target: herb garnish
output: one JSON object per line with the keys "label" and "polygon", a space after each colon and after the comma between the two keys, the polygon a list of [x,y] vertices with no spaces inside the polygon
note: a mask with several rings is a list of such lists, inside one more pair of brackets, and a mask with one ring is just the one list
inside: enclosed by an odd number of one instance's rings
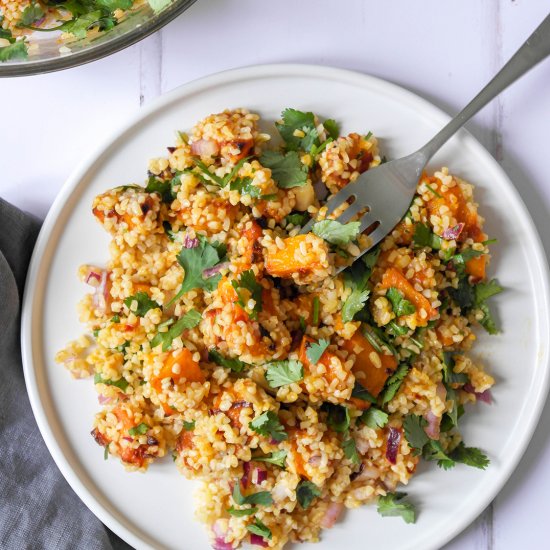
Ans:
{"label": "herb garnish", "polygon": [[416,514],[413,504],[406,502],[402,502],[402,499],[408,495],[402,492],[397,492],[393,493],[388,493],[384,496],[379,496],[377,510],[380,515],[386,517],[402,517],[406,523],[415,523],[416,519]]}
{"label": "herb garnish", "polygon": [[296,490],[296,494],[297,500],[300,505],[303,509],[307,509],[311,504],[315,498],[321,496],[321,490],[315,484],[307,480],[303,480],[299,482]]}
{"label": "herb garnish", "polygon": [[[160,306],[157,302],[150,299],[149,295],[146,292],[140,291],[135,294],[135,295],[127,297],[124,301],[124,303],[129,309],[131,311],[140,317],[143,317],[148,311],[152,309],[159,308]],[[132,307],[135,300],[136,306],[134,310]]]}
{"label": "herb garnish", "polygon": [[335,220],[323,220],[315,223],[312,228],[313,233],[331,244],[338,246],[344,246],[356,239],[359,233],[361,223],[358,221],[350,222],[343,224]]}
{"label": "herb garnish", "polygon": [[266,365],[267,368],[265,376],[268,383],[271,388],[277,388],[289,384],[301,381],[303,379],[304,373],[303,364],[297,360],[285,360],[283,361],[279,361],[271,362]]}
{"label": "herb garnish", "polygon": [[275,451],[267,455],[263,456],[254,456],[250,459],[253,461],[256,461],[269,463],[277,466],[281,468],[285,468],[285,463],[288,452],[285,450],[278,450],[280,451]]}
{"label": "herb garnish", "polygon": [[162,344],[162,351],[168,351],[174,339],[181,335],[184,330],[192,329],[199,324],[202,318],[201,314],[197,310],[193,309],[188,311],[165,332],[158,332],[150,342],[151,348],[153,348],[161,344]]}
{"label": "herb garnish", "polygon": [[94,377],[94,384],[102,384],[114,386],[124,391],[125,391],[129,384],[127,380],[123,377],[116,380],[105,379],[97,372]]}
{"label": "herb garnish", "polygon": [[276,413],[272,411],[266,411],[252,420],[249,424],[249,427],[254,431],[263,436],[269,436],[276,441],[280,442],[287,439],[288,436]]}
{"label": "herb garnish", "polygon": [[260,163],[265,167],[270,169],[272,174],[272,179],[276,182],[278,187],[282,189],[286,189],[296,187],[301,187],[307,183],[308,169],[301,161],[297,151],[290,151],[283,153],[272,151],[265,151],[260,158]]}
{"label": "herb garnish", "polygon": [[[255,320],[262,309],[262,287],[256,280],[254,271],[250,269],[241,273],[241,274],[238,280],[232,280],[231,284],[235,290],[238,296],[237,303],[248,313],[250,318]],[[249,312],[248,303],[250,297],[255,303],[253,309]],[[242,290],[246,290],[249,295],[248,297]]]}
{"label": "herb garnish", "polygon": [[230,369],[235,372],[241,372],[244,368],[249,366],[248,364],[236,358],[225,357],[215,348],[211,348],[208,352],[209,361],[213,362],[220,366]]}
{"label": "herb garnish", "polygon": [[321,339],[317,342],[312,342],[307,345],[306,354],[308,360],[314,365],[318,363],[326,349],[329,347],[330,341],[326,339]]}

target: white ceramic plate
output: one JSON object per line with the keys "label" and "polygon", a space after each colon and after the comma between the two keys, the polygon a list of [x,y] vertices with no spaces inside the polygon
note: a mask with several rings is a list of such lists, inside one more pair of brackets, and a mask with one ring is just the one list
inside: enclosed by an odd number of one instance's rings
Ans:
{"label": "white ceramic plate", "polygon": [[[391,159],[411,152],[424,143],[448,120],[448,116],[421,98],[394,85],[369,76],[341,70],[313,66],[275,65],[240,69],[215,75],[176,89],[140,112],[129,124],[76,171],[63,188],[44,223],[31,264],[23,310],[23,354],[26,380],[33,410],[43,436],[59,468],[78,495],[105,524],[136,548],[176,548],[190,550],[209,548],[205,527],[193,520],[193,484],[178,474],[170,458],[152,466],[147,474],[127,474],[116,459],[103,460],[103,451],[89,435],[94,414],[99,408],[91,380],[75,381],[53,359],[55,352],[81,333],[75,305],[87,289],[76,278],[77,267],[83,263],[106,263],[108,237],[91,215],[90,208],[94,195],[121,184],[144,181],[149,157],[165,155],[165,147],[172,143],[175,130],[186,130],[207,114],[244,105],[272,122],[283,108],[291,106],[342,121],[343,132],[372,130],[380,138],[382,151]],[[406,490],[420,511],[416,525],[407,525],[399,518],[380,518],[372,506],[354,510],[323,536],[321,549],[363,549],[367,538],[371,548],[399,550],[437,549],[472,522],[496,495],[515,468],[534,431],[548,389],[549,308],[548,269],[536,230],[518,193],[499,166],[475,139],[463,131],[445,146],[430,165],[434,168],[445,164],[454,173],[474,183],[489,236],[498,238],[490,273],[497,276],[507,290],[492,302],[504,334],[491,338],[481,333],[474,353],[483,358],[496,378],[493,406],[479,404],[464,417],[463,434],[468,445],[483,447],[492,461],[486,472],[459,465],[448,473],[431,464],[422,466]]]}

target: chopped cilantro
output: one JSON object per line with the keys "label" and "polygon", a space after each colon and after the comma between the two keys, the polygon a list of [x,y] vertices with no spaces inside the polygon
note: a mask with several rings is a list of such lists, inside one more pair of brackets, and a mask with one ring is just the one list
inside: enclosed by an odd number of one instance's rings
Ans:
{"label": "chopped cilantro", "polygon": [[364,138],[367,142],[373,135],[372,131],[368,131],[368,132],[364,137]]}
{"label": "chopped cilantro", "polygon": [[148,425],[142,422],[138,425],[129,429],[128,432],[130,436],[134,437],[138,435],[144,435],[150,428]]}
{"label": "chopped cilantro", "polygon": [[287,439],[288,436],[276,413],[272,411],[266,411],[252,420],[249,424],[249,427],[254,431],[263,436],[269,436],[276,441],[280,442]]}
{"label": "chopped cilantro", "polygon": [[25,40],[19,40],[21,41],[16,41],[6,46],[0,48],[0,62],[7,61],[11,59],[24,58],[28,58],[28,53],[27,46]]}
{"label": "chopped cilantro", "polygon": [[398,336],[402,336],[408,333],[409,329],[407,326],[401,326],[399,325],[394,321],[393,320],[388,323],[387,328],[387,332],[391,335],[396,337]]}
{"label": "chopped cilantro", "polygon": [[462,441],[450,454],[451,459],[469,466],[484,470],[490,463],[490,461],[484,453],[480,449],[472,447],[466,447]]}
{"label": "chopped cilantro", "polygon": [[426,183],[425,184],[425,185],[430,192],[438,198],[443,198],[441,194],[436,191],[433,187]]}
{"label": "chopped cilantro", "polygon": [[246,526],[247,530],[252,533],[262,537],[268,540],[272,538],[272,534],[269,528],[259,519],[255,517],[255,522]]}
{"label": "chopped cilantro", "polygon": [[287,360],[283,361],[279,361],[271,362],[266,365],[267,368],[265,376],[268,383],[271,388],[277,388],[289,384],[301,381],[303,378],[304,372],[303,365],[300,361],[294,360]]}
{"label": "chopped cilantro", "polygon": [[197,159],[195,161],[196,166],[197,166],[204,177],[208,178],[208,180],[203,179],[204,183],[210,184],[214,183],[223,188],[230,184],[234,179],[241,168],[246,162],[250,160],[250,157],[246,157],[237,162],[233,168],[229,173],[222,177],[221,177],[210,171],[208,167],[201,161]]}
{"label": "chopped cilantro", "polygon": [[327,119],[323,124],[324,127],[329,137],[335,140],[339,137],[340,130],[339,129],[338,123],[333,119]]}
{"label": "chopped cilantro", "polygon": [[231,515],[235,517],[243,517],[255,514],[258,510],[256,507],[243,509],[236,509],[236,508],[232,506],[226,510]]}
{"label": "chopped cilantro", "polygon": [[307,183],[308,169],[301,161],[297,151],[289,151],[285,153],[281,153],[274,151],[265,151],[260,158],[260,161],[263,166],[270,169],[274,180],[279,188],[284,189],[303,186]]}
{"label": "chopped cilantro", "polygon": [[[238,280],[232,280],[231,283],[237,293],[238,297],[237,303],[248,313],[251,319],[257,319],[258,312],[262,311],[262,287],[256,280],[253,269],[249,269],[249,270],[242,272]],[[248,304],[249,297],[255,302],[252,311],[249,311]],[[249,296],[243,293],[243,289],[248,292]]]}
{"label": "chopped cilantro", "polygon": [[159,179],[155,176],[151,176],[148,180],[145,190],[148,193],[157,193],[161,198],[163,202],[167,203],[171,203],[175,197],[174,197],[172,193],[172,189],[171,180],[166,181]]}
{"label": "chopped cilantro", "polygon": [[198,325],[203,317],[201,315],[197,310],[193,309],[188,311],[165,332],[158,332],[150,342],[151,348],[154,348],[162,343],[162,350],[167,352],[170,348],[174,339],[180,336],[184,330],[192,329]]}
{"label": "chopped cilantro", "polygon": [[18,27],[27,27],[38,21],[43,17],[45,13],[41,6],[35,2],[31,2],[23,11],[17,24]]}
{"label": "chopped cilantro", "polygon": [[185,421],[183,421],[183,427],[185,431],[190,431],[194,430],[196,422],[194,421],[189,422]]}
{"label": "chopped cilantro", "polygon": [[105,379],[97,372],[94,377],[94,384],[102,384],[109,385],[117,387],[123,391],[125,391],[129,384],[127,380],[123,377],[116,380]]}
{"label": "chopped cilantro", "polygon": [[445,384],[464,384],[468,382],[468,376],[464,373],[455,373],[453,369],[454,369],[455,361],[453,357],[453,352],[444,352],[443,355],[442,368],[443,366],[443,379]]}
{"label": "chopped cilantro", "polygon": [[286,216],[285,220],[287,224],[291,224],[295,226],[304,226],[310,219],[310,215],[306,212],[294,212]]}
{"label": "chopped cilantro", "polygon": [[193,289],[200,288],[209,291],[213,291],[217,286],[222,276],[218,273],[205,278],[203,274],[205,270],[209,269],[217,265],[226,251],[222,252],[219,246],[209,243],[204,236],[198,235],[199,245],[193,248],[182,248],[177,257],[178,262],[183,268],[185,273],[183,282],[179,291],[168,303],[166,307],[170,307],[174,303],[187,292]]}
{"label": "chopped cilantro", "polygon": [[413,505],[410,503],[401,501],[408,495],[402,492],[397,492],[393,493],[388,493],[384,496],[379,496],[377,510],[380,515],[384,517],[400,517],[407,523],[415,523],[416,519],[416,513]]}
{"label": "chopped cilantro", "polygon": [[303,509],[307,509],[311,504],[315,498],[321,496],[322,492],[315,484],[310,481],[306,480],[301,480],[296,489],[296,497],[298,502]]}
{"label": "chopped cilantro", "polygon": [[235,482],[233,490],[232,497],[235,503],[240,506],[249,504],[252,505],[257,505],[268,506],[273,504],[273,499],[269,491],[260,491],[246,496],[242,495],[240,488],[240,482]]}
{"label": "chopped cilantro", "polygon": [[403,426],[406,438],[409,445],[413,451],[413,455],[421,454],[424,447],[430,440],[424,429],[428,422],[421,416],[412,414],[408,414],[403,421]]}
{"label": "chopped cilantro", "polygon": [[178,233],[174,232],[171,225],[168,221],[164,221],[162,225],[165,233],[171,241],[176,241],[176,236],[177,238]]}
{"label": "chopped cilantro", "polygon": [[301,149],[309,152],[313,145],[319,145],[319,139],[315,124],[315,115],[311,112],[304,112],[291,108],[287,108],[282,113],[282,122],[276,124],[279,132],[285,143],[285,147],[287,151],[297,151]]}
{"label": "chopped cilantro", "polygon": [[318,296],[313,297],[312,308],[312,322],[314,326],[318,326],[319,322],[320,301]]}
{"label": "chopped cilantro", "polygon": [[397,368],[393,375],[389,377],[384,388],[382,392],[382,404],[388,403],[394,398],[402,384],[409,371],[410,366],[405,363],[401,363]]}
{"label": "chopped cilantro", "polygon": [[269,463],[277,466],[281,468],[285,467],[286,458],[288,453],[286,450],[281,450],[279,451],[274,451],[268,455],[262,456],[253,456],[251,460]]}
{"label": "chopped cilantro", "polygon": [[261,198],[261,189],[253,184],[253,180],[249,176],[244,178],[237,178],[230,183],[230,189],[238,191],[241,196],[248,195],[252,198]]}
{"label": "chopped cilantro", "polygon": [[475,299],[475,295],[473,287],[468,283],[467,277],[460,277],[458,283],[457,289],[451,288],[448,289],[448,293],[452,300],[464,311],[470,309],[474,304]]}
{"label": "chopped cilantro", "polygon": [[342,449],[343,447],[345,457],[350,460],[354,464],[360,464],[360,458],[356,447],[356,443],[354,438],[348,433],[348,437],[342,443]]}
{"label": "chopped cilantro", "polygon": [[341,433],[347,432],[351,422],[348,408],[344,406],[331,404],[332,403],[325,402],[322,406],[322,410],[327,411],[327,425],[334,431]]}
{"label": "chopped cilantro", "polygon": [[351,396],[354,398],[358,399],[372,403],[376,403],[376,398],[367,390],[356,380]]}
{"label": "chopped cilantro", "polygon": [[97,339],[99,334],[100,329],[95,329],[92,331],[93,337]]}
{"label": "chopped cilantro", "polygon": [[229,369],[235,372],[242,372],[244,368],[249,366],[248,364],[236,358],[231,358],[225,357],[215,348],[211,348],[208,353],[209,361],[213,362],[218,365]]}
{"label": "chopped cilantro", "polygon": [[414,305],[409,301],[405,299],[403,294],[395,287],[391,287],[387,290],[386,297],[391,303],[394,313],[398,317],[415,313],[416,309]]}
{"label": "chopped cilantro", "polygon": [[120,316],[117,314],[116,314],[111,318],[111,322],[114,323],[120,323]]}
{"label": "chopped cilantro", "polygon": [[[159,308],[160,306],[157,302],[150,299],[149,295],[146,292],[140,291],[135,294],[135,295],[127,297],[124,301],[124,303],[129,309],[131,311],[140,317],[143,317],[148,311],[152,309]],[[136,306],[134,310],[132,307],[135,300]]]}
{"label": "chopped cilantro", "polygon": [[346,323],[352,321],[355,315],[364,308],[368,299],[370,294],[370,290],[364,290],[354,289],[346,300],[343,306],[342,311],[342,322]]}
{"label": "chopped cilantro", "polygon": [[312,228],[313,233],[331,244],[338,246],[342,246],[347,244],[354,240],[358,236],[361,223],[358,221],[350,222],[343,224],[335,220],[322,220],[314,224]]}
{"label": "chopped cilantro", "polygon": [[441,237],[433,233],[427,225],[422,223],[416,223],[415,226],[415,230],[413,236],[413,243],[420,247],[428,247],[436,250],[440,250],[442,241]]}
{"label": "chopped cilantro", "polygon": [[381,410],[375,407],[371,407],[362,413],[360,421],[371,429],[375,429],[384,427],[387,423],[389,418],[388,414]]}
{"label": "chopped cilantro", "polygon": [[313,342],[307,345],[306,354],[307,358],[313,365],[317,364],[320,360],[323,354],[329,345],[330,344],[329,340],[325,339],[321,339],[317,342]]}

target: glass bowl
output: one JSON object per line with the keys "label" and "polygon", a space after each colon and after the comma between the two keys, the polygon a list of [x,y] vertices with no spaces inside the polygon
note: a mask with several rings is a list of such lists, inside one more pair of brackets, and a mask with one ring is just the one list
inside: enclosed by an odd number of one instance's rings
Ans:
{"label": "glass bowl", "polygon": [[191,6],[197,0],[174,0],[162,9],[155,11],[146,2],[130,11],[116,26],[111,29],[97,33],[93,33],[88,37],[67,42],[60,42],[58,33],[33,32],[29,37],[30,48],[28,57],[24,59],[15,59],[0,63],[0,77],[34,75],[69,68],[84,64],[112,54],[125,48],[139,41],[158,30]]}

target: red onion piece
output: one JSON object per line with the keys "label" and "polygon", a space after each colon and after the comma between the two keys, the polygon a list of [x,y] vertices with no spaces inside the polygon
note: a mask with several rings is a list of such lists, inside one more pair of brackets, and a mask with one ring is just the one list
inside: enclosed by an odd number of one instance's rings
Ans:
{"label": "red onion piece", "polygon": [[191,152],[193,155],[197,155],[201,157],[211,157],[217,155],[219,151],[219,147],[217,143],[212,140],[201,139],[191,143]]}
{"label": "red onion piece", "polygon": [[199,239],[197,238],[192,238],[187,234],[186,233],[183,243],[184,248],[189,249],[196,248],[199,244]]}
{"label": "red onion piece", "polygon": [[256,484],[259,485],[267,479],[267,472],[265,469],[261,468],[257,468],[255,469],[256,475]]}
{"label": "red onion piece", "polygon": [[400,443],[401,437],[401,430],[391,427],[390,426],[389,430],[386,447],[386,457],[388,461],[392,464],[396,464],[396,461]]}
{"label": "red onion piece", "polygon": [[127,440],[125,441],[133,442],[133,441],[132,437],[127,436],[123,436],[122,439]]}
{"label": "red onion piece", "polygon": [[320,455],[313,455],[312,457],[308,459],[308,464],[310,464],[312,466],[316,467],[320,465],[322,458]]}
{"label": "red onion piece", "polygon": [[341,514],[344,508],[344,505],[340,503],[331,503],[327,509],[321,521],[321,527],[327,529],[332,528]]}
{"label": "red onion piece", "polygon": [[40,27],[42,23],[46,20],[46,16],[44,16],[40,18],[32,24],[35,27]]}
{"label": "red onion piece", "polygon": [[95,291],[92,299],[92,303],[94,307],[102,312],[106,311],[107,302],[107,298],[106,294],[108,293],[107,282],[108,273],[102,270],[99,285],[95,287]]}
{"label": "red onion piece", "polygon": [[212,544],[212,548],[215,550],[233,550],[233,547],[231,543],[227,543],[223,537],[216,537]]}
{"label": "red onion piece", "polygon": [[440,425],[441,417],[437,417],[431,410],[424,416],[428,423],[424,430],[430,439],[435,440],[439,439],[440,433]]}
{"label": "red onion piece", "polygon": [[212,527],[212,531],[215,537],[215,539],[212,544],[212,548],[215,550],[233,550],[233,544],[226,542],[226,537],[228,533],[227,526],[227,521],[222,519],[218,519],[213,523]]}
{"label": "red onion piece", "polygon": [[267,547],[268,543],[262,536],[255,534],[252,533],[250,536],[250,544],[262,547]]}
{"label": "red onion piece", "polygon": [[112,397],[107,397],[101,394],[99,394],[98,397],[98,402],[102,405],[110,403],[112,401]]}
{"label": "red onion piece", "polygon": [[442,234],[442,238],[446,240],[456,240],[460,235],[465,225],[462,221],[456,225],[454,227],[445,229]]}
{"label": "red onion piece", "polygon": [[95,287],[101,282],[101,274],[96,272],[97,271],[90,270],[87,275],[85,279],[85,283]]}
{"label": "red onion piece", "polygon": [[202,274],[204,278],[208,278],[216,274],[221,270],[226,268],[230,266],[230,262],[223,262],[219,264],[210,268],[204,270]]}
{"label": "red onion piece", "polygon": [[244,462],[243,465],[243,475],[241,479],[241,484],[243,488],[244,489],[248,488],[250,482],[251,464],[250,462]]}
{"label": "red onion piece", "polygon": [[488,389],[483,392],[476,392],[472,384],[467,382],[462,389],[468,393],[474,394],[477,400],[481,401],[487,404],[492,404],[492,395],[490,389]]}

